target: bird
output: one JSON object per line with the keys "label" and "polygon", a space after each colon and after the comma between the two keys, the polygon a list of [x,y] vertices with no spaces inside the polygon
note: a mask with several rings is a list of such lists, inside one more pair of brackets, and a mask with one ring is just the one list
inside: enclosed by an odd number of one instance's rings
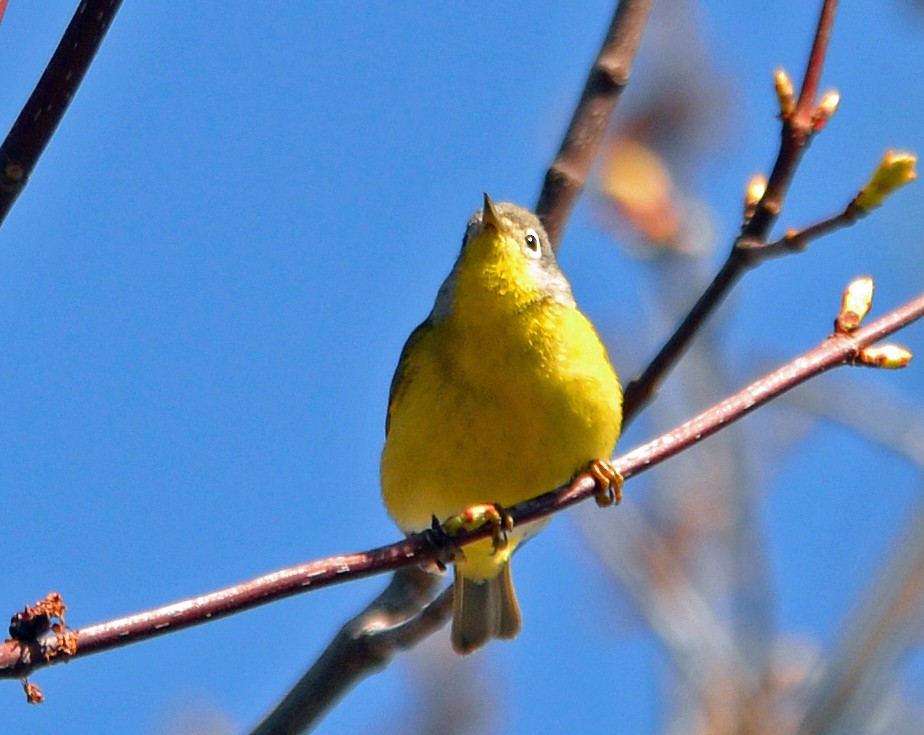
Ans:
{"label": "bird", "polygon": [[493,536],[464,546],[454,555],[453,612],[450,641],[457,654],[469,654],[494,639],[516,637],[523,623],[511,576],[511,558],[515,550],[541,527],[541,522],[506,529],[503,509],[556,488],[586,469],[597,479],[597,503],[619,502],[622,478],[609,462],[622,427],[622,393],[619,380],[596,329],[578,307],[539,218],[528,209],[506,202],[495,204],[485,192],[483,205],[468,221],[459,255],[438,292],[430,314],[410,335],[403,348],[390,387],[380,471],[382,497],[388,513],[404,533],[416,533],[453,518],[466,529],[487,521],[494,525]]}

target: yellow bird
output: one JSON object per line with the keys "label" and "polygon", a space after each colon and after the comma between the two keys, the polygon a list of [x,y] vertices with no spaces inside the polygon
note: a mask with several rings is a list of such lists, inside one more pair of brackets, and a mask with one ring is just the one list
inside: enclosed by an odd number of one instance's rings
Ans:
{"label": "yellow bird", "polygon": [[[391,386],[381,467],[381,487],[386,508],[405,533],[429,529],[434,515],[440,522],[468,511],[491,520],[493,508],[513,505],[560,486],[582,470],[590,469],[602,490],[597,502],[617,500],[622,479],[604,459],[610,457],[621,429],[622,399],[620,384],[597,332],[575,303],[569,283],[559,267],[545,231],[534,213],[510,203],[494,204],[485,193],[483,207],[469,221],[458,259],[440,289],[429,317],[412,332],[403,349]],[[520,630],[521,618],[511,579],[510,559],[518,544],[537,530],[535,525],[512,529],[505,545],[489,538],[466,546],[455,557],[454,614],[450,640],[458,654],[470,653],[493,638],[513,638]]]}

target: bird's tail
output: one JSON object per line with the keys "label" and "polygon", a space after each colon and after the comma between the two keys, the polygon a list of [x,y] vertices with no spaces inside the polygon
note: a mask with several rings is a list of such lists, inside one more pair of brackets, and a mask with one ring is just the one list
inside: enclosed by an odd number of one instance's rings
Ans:
{"label": "bird's tail", "polygon": [[464,577],[456,568],[453,588],[454,606],[451,639],[453,650],[462,655],[471,653],[494,638],[509,639],[517,635],[521,627],[521,616],[512,581],[509,561],[502,564],[500,572],[488,580],[474,580]]}

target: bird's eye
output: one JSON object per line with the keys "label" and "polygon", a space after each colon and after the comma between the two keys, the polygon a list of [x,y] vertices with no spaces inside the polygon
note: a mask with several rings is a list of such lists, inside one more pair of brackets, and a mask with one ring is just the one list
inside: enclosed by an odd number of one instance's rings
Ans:
{"label": "bird's eye", "polygon": [[540,239],[537,233],[533,228],[528,229],[524,240],[528,253],[535,256],[539,255],[541,251]]}

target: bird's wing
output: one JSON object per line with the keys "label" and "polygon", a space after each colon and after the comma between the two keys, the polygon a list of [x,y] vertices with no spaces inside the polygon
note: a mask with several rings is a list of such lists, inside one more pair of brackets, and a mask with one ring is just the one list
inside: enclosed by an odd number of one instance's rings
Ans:
{"label": "bird's wing", "polygon": [[385,425],[385,433],[387,438],[391,418],[408,385],[413,378],[414,367],[411,363],[410,354],[414,347],[432,326],[432,320],[428,318],[414,329],[409,336],[401,352],[397,366],[390,385],[388,404]]}

